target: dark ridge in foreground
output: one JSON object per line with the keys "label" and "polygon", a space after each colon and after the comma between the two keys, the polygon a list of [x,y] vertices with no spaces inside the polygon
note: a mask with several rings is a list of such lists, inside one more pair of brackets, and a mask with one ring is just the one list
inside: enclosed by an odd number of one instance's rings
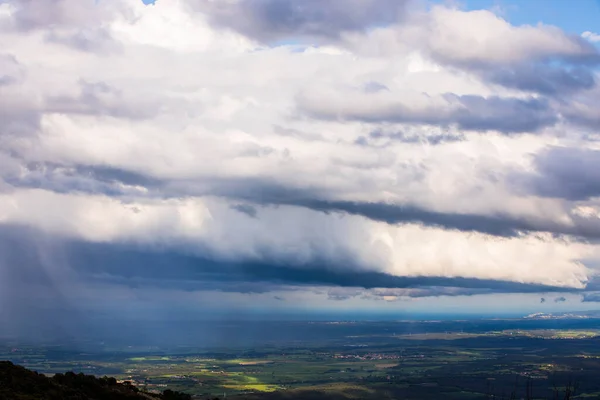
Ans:
{"label": "dark ridge in foreground", "polygon": [[167,390],[161,394],[153,394],[141,392],[137,387],[127,383],[118,383],[116,379],[107,377],[99,378],[90,375],[78,374],[70,372],[49,377],[16,365],[8,361],[0,361],[0,400],[143,400],[189,400],[192,396]]}

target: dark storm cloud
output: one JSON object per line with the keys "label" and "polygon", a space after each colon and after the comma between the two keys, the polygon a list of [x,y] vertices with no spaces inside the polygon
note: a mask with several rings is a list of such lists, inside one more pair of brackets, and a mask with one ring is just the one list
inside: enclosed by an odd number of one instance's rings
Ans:
{"label": "dark storm cloud", "polygon": [[592,70],[586,66],[559,67],[543,64],[534,64],[530,65],[526,65],[503,67],[491,67],[480,72],[483,78],[493,83],[498,84],[513,89],[538,93],[551,96],[563,96],[577,91],[590,89],[594,87],[596,83]]}
{"label": "dark storm cloud", "polygon": [[[64,339],[97,329],[94,325],[100,315],[107,315],[107,322],[119,316],[128,320],[151,315],[154,320],[187,314],[182,308],[189,307],[187,316],[209,315],[220,306],[213,300],[220,298],[214,292],[262,294],[267,301],[285,301],[273,293],[283,291],[330,290],[329,299],[343,300],[352,297],[343,293],[351,292],[369,300],[396,300],[386,296],[410,297],[467,295],[497,293],[576,292],[580,290],[514,282],[461,278],[433,277],[397,277],[385,273],[362,270],[353,259],[341,259],[334,263],[315,261],[309,264],[281,264],[263,253],[261,262],[224,261],[173,251],[163,251],[160,245],[145,246],[130,244],[93,243],[71,240],[18,226],[0,226],[0,335],[45,339],[55,337]],[[200,303],[181,303],[187,292],[198,292]]]}
{"label": "dark storm cloud", "polygon": [[454,292],[443,288],[458,288],[492,292],[519,293],[564,291],[569,289],[533,284],[470,278],[428,277],[424,276],[404,277],[366,270],[349,257],[332,262],[324,259],[321,263],[318,258],[310,263],[296,263],[292,260],[285,264],[274,262],[267,253],[261,254],[262,262],[225,261],[173,251],[163,251],[154,246],[96,243],[69,240],[18,226],[1,226],[0,231],[0,244],[3,249],[0,268],[5,283],[9,283],[16,293],[27,284],[34,284],[54,290],[60,296],[57,284],[69,285],[69,281],[98,281],[134,287],[143,286],[184,290],[216,290],[249,293],[261,293],[282,285],[327,286],[362,288],[440,288],[439,293],[448,295]]}
{"label": "dark storm cloud", "polygon": [[161,197],[160,188],[162,181],[134,172],[110,167],[98,166],[93,167],[81,165],[69,166],[53,163],[27,162],[21,159],[21,169],[11,174],[5,174],[4,180],[15,187],[25,187],[49,190],[60,193],[80,192],[102,194],[113,196],[127,195],[140,192],[134,187],[141,187],[155,191],[155,196]]}
{"label": "dark storm cloud", "polygon": [[261,285],[313,285],[370,288],[393,288],[448,287],[472,289],[487,289],[494,292],[522,292],[563,291],[566,289],[534,284],[527,284],[505,281],[486,280],[470,278],[427,277],[422,276],[408,277],[395,276],[380,272],[367,271],[350,259],[331,262],[324,259],[321,263],[317,260],[307,264],[298,264],[291,260],[286,264],[273,263],[268,253],[262,255],[263,262],[228,262],[174,252],[155,251],[148,248],[114,244],[99,244],[80,242],[72,242],[64,246],[68,264],[76,271],[84,276],[101,275],[116,277],[124,284],[141,279],[154,286],[177,284],[184,282],[187,289],[204,289],[211,288],[217,290],[223,285],[242,284],[246,285],[256,284],[254,291],[260,291]]}
{"label": "dark storm cloud", "polygon": [[[595,219],[573,214],[571,224],[556,221],[546,218],[522,218],[501,213],[489,214],[478,214],[443,212],[429,210],[414,204],[399,204],[358,202],[334,200],[327,200],[329,193],[317,189],[307,188],[303,189],[290,187],[260,179],[245,179],[241,180],[222,180],[211,184],[209,188],[203,187],[206,192],[192,193],[196,195],[210,194],[257,204],[274,206],[283,205],[302,207],[326,213],[335,213],[355,215],[392,224],[412,223],[452,230],[467,232],[476,232],[505,237],[516,237],[528,232],[547,232],[557,235],[570,235],[591,239],[600,239],[600,225]],[[177,189],[173,186],[163,189],[167,192],[171,190],[182,190],[179,184]],[[185,182],[185,190],[192,190],[190,182]]]}
{"label": "dark storm cloud", "polygon": [[517,189],[540,196],[561,198],[571,200],[583,200],[593,197],[600,196],[600,150],[566,147],[550,147],[534,155],[534,165],[536,170],[535,174],[517,174],[513,176],[513,183]]}
{"label": "dark storm cloud", "polygon": [[69,338],[78,334],[85,324],[76,304],[69,299],[75,288],[70,285],[68,274],[60,251],[55,251],[57,242],[56,237],[20,227],[2,225],[0,229],[0,335],[13,334],[22,337],[45,339],[47,334],[53,334],[57,337]]}
{"label": "dark storm cloud", "polygon": [[583,293],[582,296],[581,301],[584,302],[600,302],[600,292],[585,292],[587,293]]}
{"label": "dark storm cloud", "polygon": [[[389,133],[379,130],[375,130],[369,133],[369,138],[375,140],[386,139],[390,142],[398,142],[410,144],[421,144],[438,145],[448,143],[463,141],[465,140],[465,136],[461,134],[445,133],[421,134],[422,133],[416,134],[408,133],[401,131],[397,131]],[[359,144],[367,145],[370,143],[368,139],[361,136],[356,142]]]}
{"label": "dark storm cloud", "polygon": [[[426,226],[432,226],[463,231],[475,231],[500,236],[518,236],[523,231],[550,231],[558,233],[575,233],[577,232],[546,221],[539,221],[531,222],[506,215],[489,215],[446,213],[427,210],[415,205],[408,204],[404,205],[344,201],[324,200],[328,195],[318,190],[293,188],[259,179],[247,179],[215,182],[209,190],[212,194],[234,199],[242,199],[256,204],[276,206],[281,205],[297,206],[327,213],[334,212],[361,216],[374,220],[393,224],[398,223],[420,223]],[[600,230],[596,233],[600,235]]]}
{"label": "dark storm cloud", "polygon": [[235,2],[216,2],[204,0],[197,0],[190,2],[196,10],[206,13],[210,21],[217,26],[228,28],[259,41],[267,42],[304,37],[337,39],[344,32],[362,31],[370,27],[393,24],[400,20],[405,11],[407,0],[305,0],[301,1],[291,0],[242,0]]}
{"label": "dark storm cloud", "polygon": [[454,229],[462,231],[474,231],[501,236],[518,236],[520,231],[531,230],[532,227],[523,221],[519,222],[509,217],[468,214],[456,214],[430,211],[411,205],[397,205],[381,203],[365,203],[342,201],[305,200],[297,202],[296,205],[324,212],[339,212],[363,216],[370,219],[390,223],[421,223],[427,226],[435,226],[447,229]]}
{"label": "dark storm cloud", "polygon": [[269,189],[263,188],[260,198],[245,194],[239,193],[243,198],[263,204],[283,204],[297,206],[327,213],[334,212],[361,216],[374,220],[393,224],[412,223],[452,230],[467,232],[478,232],[495,236],[510,237],[517,237],[526,232],[549,232],[558,235],[572,235],[587,238],[600,238],[600,225],[593,220],[575,216],[576,225],[567,225],[545,219],[529,220],[504,214],[492,214],[488,215],[476,214],[440,212],[425,209],[415,205],[401,205],[381,203],[367,203],[344,201],[335,201],[321,200],[313,198],[286,196],[286,192],[273,190],[274,198],[267,197]]}
{"label": "dark storm cloud", "polygon": [[505,133],[534,132],[544,127],[554,125],[557,121],[555,113],[546,100],[533,98],[523,99],[492,97],[484,98],[480,96],[469,95],[465,96],[456,96],[465,108],[457,114],[456,121],[461,129],[480,130],[496,130]]}
{"label": "dark storm cloud", "polygon": [[[586,293],[589,293],[596,292],[600,293],[600,277],[593,275],[589,280],[586,285]],[[590,268],[594,270],[597,270],[598,266],[598,261],[596,260],[582,260],[583,263]]]}
{"label": "dark storm cloud", "polygon": [[561,296],[554,299],[555,304],[556,303],[566,302],[568,300],[563,296]]}
{"label": "dark storm cloud", "polygon": [[[475,232],[504,237],[517,237],[528,232],[548,232],[558,235],[570,235],[590,239],[600,239],[600,225],[593,218],[572,214],[573,224],[567,224],[546,219],[527,219],[500,213],[492,214],[478,214],[443,212],[429,210],[414,204],[399,204],[358,202],[335,200],[327,200],[329,193],[320,189],[290,187],[263,179],[223,179],[198,182],[186,180],[162,180],[136,172],[106,167],[79,166],[71,167],[42,164],[30,164],[27,172],[5,180],[15,186],[40,188],[66,193],[73,191],[100,193],[117,196],[124,196],[138,192],[136,186],[145,187],[148,191],[142,195],[163,198],[173,198],[189,196],[214,196],[227,198],[234,203],[233,208],[250,216],[255,213],[248,207],[261,206],[295,206],[322,212],[355,215],[391,224],[413,223],[433,227],[466,232]],[[525,178],[517,175],[515,182],[520,181],[521,186]],[[243,202],[244,206],[241,210],[235,206]]]}
{"label": "dark storm cloud", "polygon": [[[525,99],[500,97],[496,96],[484,97],[476,95],[457,95],[450,93],[444,95],[445,105],[433,105],[428,108],[416,109],[409,105],[398,101],[390,94],[386,93],[381,97],[377,94],[364,94],[359,96],[355,93],[334,95],[322,100],[322,94],[304,92],[297,97],[297,106],[299,111],[315,118],[327,120],[339,120],[360,121],[370,123],[413,123],[442,126],[455,125],[462,130],[497,131],[507,134],[534,132],[546,127],[554,125],[558,120],[555,112],[546,99],[533,97]],[[369,103],[369,107],[361,106]],[[373,100],[369,96],[376,96]]]}
{"label": "dark storm cloud", "polygon": [[250,205],[246,204],[235,204],[230,206],[230,208],[240,212],[252,218],[256,218],[257,216],[257,212],[256,208]]}
{"label": "dark storm cloud", "polygon": [[[0,225],[0,265],[4,282],[26,282],[48,286],[53,285],[51,274],[43,265],[43,256],[44,244],[51,247],[54,239],[37,231],[15,226]],[[4,291],[14,289],[14,287],[8,286],[2,286]]]}
{"label": "dark storm cloud", "polygon": [[74,167],[76,174],[90,177],[103,182],[116,182],[131,185],[142,186],[146,188],[153,188],[161,186],[162,181],[144,174],[140,173],[107,166],[94,166],[78,165]]}

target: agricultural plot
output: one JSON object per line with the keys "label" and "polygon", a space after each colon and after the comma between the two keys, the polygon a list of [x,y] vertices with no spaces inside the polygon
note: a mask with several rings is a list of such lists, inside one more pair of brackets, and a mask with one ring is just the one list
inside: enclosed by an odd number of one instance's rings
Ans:
{"label": "agricultural plot", "polygon": [[126,380],[146,391],[157,392],[167,389],[181,391],[203,398],[223,397],[245,399],[337,398],[342,399],[411,399],[432,398],[459,399],[510,398],[513,394],[522,397],[527,389],[540,398],[551,398],[568,386],[576,387],[577,398],[593,398],[600,393],[600,382],[596,379],[600,368],[600,337],[596,329],[532,330],[498,330],[478,333],[440,332],[434,334],[386,335],[381,333],[337,337],[326,343],[321,340],[289,345],[257,347],[218,352],[200,348],[175,349],[132,353],[126,350],[94,353],[67,351],[58,347],[0,347],[0,357],[46,374],[72,370],[100,376],[111,375],[120,380]]}

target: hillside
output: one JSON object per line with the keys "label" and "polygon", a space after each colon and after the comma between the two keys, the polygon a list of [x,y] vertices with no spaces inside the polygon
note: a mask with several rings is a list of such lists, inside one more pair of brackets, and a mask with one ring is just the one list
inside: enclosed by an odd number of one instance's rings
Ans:
{"label": "hillside", "polygon": [[6,361],[0,361],[0,400],[154,400],[186,400],[191,398],[186,395],[168,391],[161,395],[155,394],[142,393],[134,386],[117,382],[115,378],[97,378],[93,376],[68,372],[64,374],[56,374],[52,378]]}

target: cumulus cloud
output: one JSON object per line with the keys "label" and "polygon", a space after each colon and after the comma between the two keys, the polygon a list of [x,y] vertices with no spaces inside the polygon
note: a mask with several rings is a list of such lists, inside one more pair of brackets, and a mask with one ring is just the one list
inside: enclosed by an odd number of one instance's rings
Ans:
{"label": "cumulus cloud", "polygon": [[0,119],[2,123],[0,126],[0,136],[23,137],[38,132],[41,121],[41,105],[34,92],[28,86],[26,81],[27,73],[27,68],[14,54],[8,53],[0,54]]}
{"label": "cumulus cloud", "polygon": [[[131,301],[141,288],[188,298],[208,292],[233,302],[251,299],[279,308],[309,299],[335,306],[342,301],[384,304],[406,298],[593,290],[600,234],[597,147],[581,134],[597,127],[596,48],[584,38],[571,36],[551,26],[514,26],[488,11],[464,11],[439,5],[427,11],[412,2],[379,0],[357,1],[161,1],[148,8],[138,1],[60,1],[46,6],[33,1],[0,1],[0,210],[1,280],[9,290],[0,291],[0,315],[18,314],[11,300],[30,290],[66,309],[83,297],[92,305],[104,287]],[[14,239],[6,231],[28,232]]]}
{"label": "cumulus cloud", "polygon": [[[98,243],[131,243],[150,249],[157,247],[175,256],[181,252],[202,259],[230,262],[243,267],[248,280],[254,276],[266,280],[289,280],[295,282],[371,287],[385,286],[402,287],[423,281],[429,286],[437,286],[478,287],[482,285],[500,290],[511,282],[526,290],[522,284],[580,289],[585,287],[590,271],[571,255],[577,247],[581,256],[593,250],[591,245],[563,242],[552,238],[518,237],[495,240],[486,235],[466,236],[459,232],[410,225],[394,226],[371,221],[363,218],[324,214],[301,207],[282,206],[262,209],[259,218],[240,218],[240,213],[216,199],[125,202],[103,196],[94,197],[51,194],[42,190],[27,190],[5,195],[1,199],[4,223],[20,226],[35,226],[55,236]],[[79,259],[101,259],[100,253],[84,253]],[[63,208],[69,211],[47,214],[40,204],[55,211]],[[205,274],[206,263],[198,262],[198,274]],[[110,262],[111,268],[125,268],[123,263]],[[469,248],[469,258],[464,258],[462,248]],[[118,254],[118,248],[112,248],[108,253]],[[503,254],[503,259],[495,259],[495,254]],[[279,223],[283,217],[287,224]],[[147,261],[138,265],[149,265]]]}
{"label": "cumulus cloud", "polygon": [[456,142],[465,140],[465,136],[461,134],[449,132],[426,132],[410,133],[403,131],[387,132],[380,129],[376,129],[369,133],[368,139],[364,136],[359,137],[356,141],[357,144],[364,145],[369,145],[372,141],[377,146],[381,146],[381,139],[388,140],[382,144],[384,145],[388,145],[396,141],[407,143],[437,145],[452,142]]}
{"label": "cumulus cloud", "polygon": [[357,51],[374,54],[410,53],[415,43],[437,63],[463,69],[490,83],[521,91],[556,96],[591,88],[595,85],[593,66],[598,64],[600,57],[598,50],[584,38],[567,34],[556,27],[540,24],[536,26],[527,25],[515,26],[488,10],[465,11],[443,6],[436,6],[428,13],[412,13],[406,22],[393,27],[377,29],[366,35],[353,35],[346,38],[348,45]]}
{"label": "cumulus cloud", "polygon": [[[1,232],[4,247],[3,258],[3,296],[7,296],[6,306],[20,293],[36,290],[36,294],[30,299],[33,303],[42,300],[48,305],[58,306],[75,298],[79,292],[84,292],[95,285],[119,288],[144,288],[152,290],[207,291],[226,293],[270,293],[304,291],[312,291],[314,287],[323,286],[337,287],[328,291],[328,298],[332,300],[345,300],[359,296],[365,299],[398,298],[471,295],[477,294],[552,291],[579,290],[534,284],[482,279],[431,277],[398,277],[388,273],[357,270],[345,271],[339,268],[324,269],[316,262],[300,267],[234,260],[217,260],[179,252],[128,244],[89,243],[78,240],[58,241],[46,233],[12,226],[10,232]],[[90,303],[79,305],[89,307]]]}
{"label": "cumulus cloud", "polygon": [[402,93],[380,92],[378,94],[314,89],[300,94],[298,98],[298,106],[301,111],[318,118],[370,122],[415,123],[419,124],[448,126],[455,124],[462,130],[489,131],[499,131],[505,133],[533,132],[556,123],[557,118],[547,102],[533,98],[523,99],[494,97],[486,98],[474,95],[459,96],[450,94],[434,97],[421,93]]}
{"label": "cumulus cloud", "polygon": [[581,36],[591,42],[599,42],[600,40],[600,35],[596,33],[589,31],[584,31]]}
{"label": "cumulus cloud", "polygon": [[22,31],[41,30],[50,30],[57,29],[95,27],[105,22],[109,22],[114,17],[116,12],[126,10],[120,6],[120,3],[110,2],[97,2],[84,0],[83,2],[71,0],[61,0],[51,3],[39,3],[34,0],[24,0],[22,1],[4,1],[2,5],[5,10],[13,17],[4,22],[4,28],[15,28]]}
{"label": "cumulus cloud", "polygon": [[78,84],[80,88],[74,96],[64,95],[52,96],[46,99],[47,106],[46,107],[47,112],[61,114],[82,114],[105,115],[120,118],[148,118],[155,117],[160,109],[159,104],[143,99],[128,98],[120,91],[103,82],[93,82],[80,81]]}
{"label": "cumulus cloud", "polygon": [[583,200],[600,196],[600,151],[595,149],[552,146],[544,149],[534,156],[535,173],[524,174],[515,178],[523,188],[538,195],[555,197],[573,200]]}
{"label": "cumulus cloud", "polygon": [[464,11],[438,6],[431,13],[432,35],[430,39],[430,47],[436,56],[447,61],[459,64],[491,64],[495,63],[508,64],[531,60],[543,60],[549,58],[577,59],[584,58],[597,59],[598,53],[596,49],[581,38],[567,34],[556,27],[542,24],[535,26],[528,25],[514,26],[492,12],[487,10]]}
{"label": "cumulus cloud", "polygon": [[8,54],[0,54],[0,70],[2,75],[0,77],[0,85],[4,86],[16,83],[23,80],[25,73],[24,68],[18,61],[14,55]]}
{"label": "cumulus cloud", "polygon": [[207,0],[196,0],[189,3],[194,9],[207,14],[211,22],[217,26],[228,28],[262,41],[273,41],[303,37],[334,39],[346,32],[363,31],[371,27],[398,23],[402,19],[408,0],[309,0],[299,3],[292,0],[265,0],[257,1],[245,0],[229,2],[215,2]]}
{"label": "cumulus cloud", "polygon": [[596,132],[600,126],[600,115],[595,106],[600,98],[600,91],[597,87],[592,90],[577,95],[570,101],[562,105],[561,110],[562,115],[570,121],[580,127],[587,128],[593,132]]}
{"label": "cumulus cloud", "polygon": [[435,27],[434,34],[429,39],[429,44],[432,54],[441,61],[472,71],[488,81],[513,89],[563,97],[566,93],[593,88],[595,84],[594,72],[590,67],[600,61],[600,54],[596,48],[578,37],[566,34],[555,27],[543,25],[533,26],[514,26],[491,12],[485,10],[466,12],[440,7],[433,9],[431,24]]}
{"label": "cumulus cloud", "polygon": [[532,64],[528,65],[522,65],[513,68],[509,67],[500,67],[496,69],[482,71],[482,76],[491,82],[510,88],[547,95],[556,96],[562,96],[578,91],[592,89],[596,84],[596,79],[594,73],[590,68],[578,66],[572,67],[557,67],[544,64]]}

